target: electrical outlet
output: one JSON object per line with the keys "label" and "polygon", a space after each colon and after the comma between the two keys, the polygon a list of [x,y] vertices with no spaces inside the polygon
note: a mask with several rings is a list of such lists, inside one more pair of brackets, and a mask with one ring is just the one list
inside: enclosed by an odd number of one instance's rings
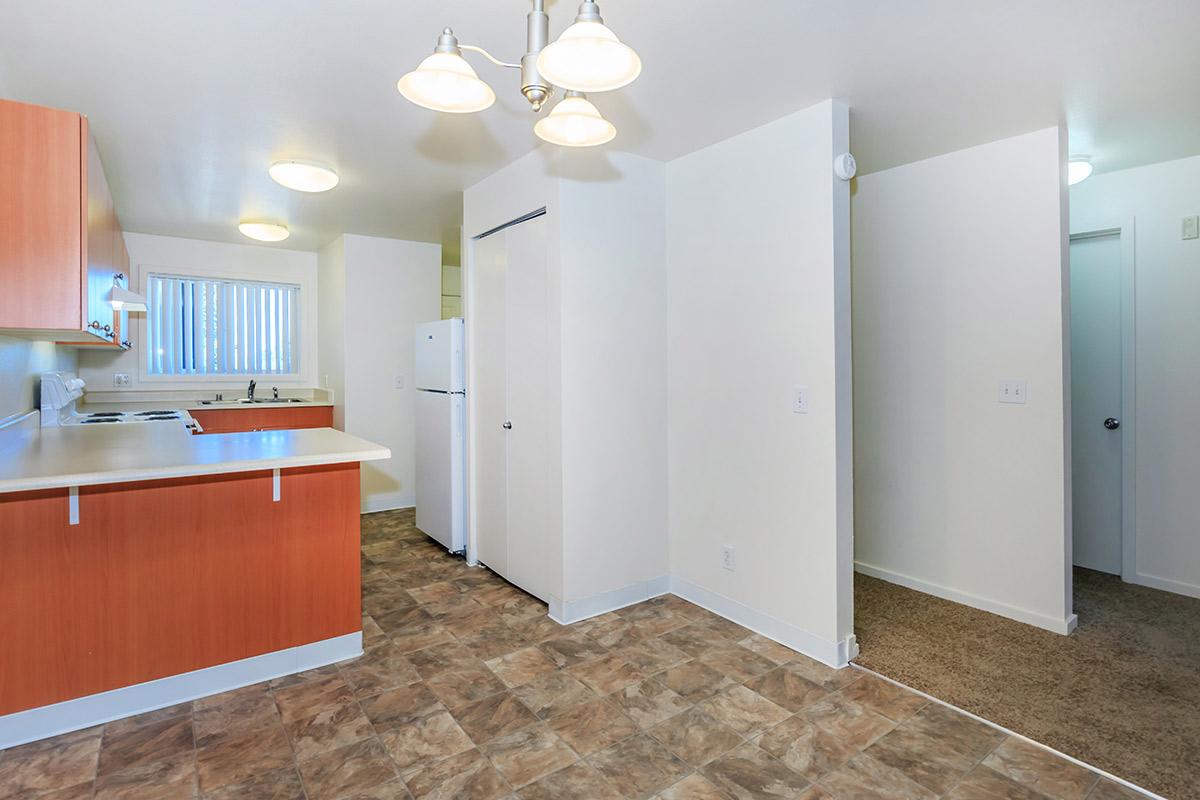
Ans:
{"label": "electrical outlet", "polygon": [[727,546],[722,547],[722,567],[727,570],[734,571],[736,567],[735,550],[733,546]]}
{"label": "electrical outlet", "polygon": [[1025,381],[1011,380],[1001,380],[999,388],[999,402],[1010,404],[1025,404],[1027,401],[1027,385]]}
{"label": "electrical outlet", "polygon": [[405,389],[405,375],[397,375],[394,379],[394,389]]}
{"label": "electrical outlet", "polygon": [[127,387],[131,385],[131,378],[129,373],[115,373],[113,376],[113,387]]}
{"label": "electrical outlet", "polygon": [[1182,239],[1187,240],[1200,238],[1200,217],[1196,216],[1184,217],[1182,223]]}
{"label": "electrical outlet", "polygon": [[800,414],[807,414],[809,410],[809,391],[807,386],[799,386],[794,388],[792,404],[793,413]]}

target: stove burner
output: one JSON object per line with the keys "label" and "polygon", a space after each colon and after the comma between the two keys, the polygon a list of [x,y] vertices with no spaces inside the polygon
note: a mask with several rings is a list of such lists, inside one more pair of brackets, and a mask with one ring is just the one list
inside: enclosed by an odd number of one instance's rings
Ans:
{"label": "stove burner", "polygon": [[111,412],[93,412],[86,415],[89,418],[118,417],[123,416],[124,412],[113,411]]}
{"label": "stove burner", "polygon": [[177,412],[172,410],[154,410],[148,411],[137,412],[134,416],[149,417],[154,417],[164,415],[177,415]]}
{"label": "stove burner", "polygon": [[106,416],[83,419],[79,424],[113,423],[117,423],[121,422],[120,417]]}
{"label": "stove burner", "polygon": [[166,415],[164,416],[148,416],[143,418],[149,421],[166,420],[173,420],[178,421],[180,418],[176,415]]}

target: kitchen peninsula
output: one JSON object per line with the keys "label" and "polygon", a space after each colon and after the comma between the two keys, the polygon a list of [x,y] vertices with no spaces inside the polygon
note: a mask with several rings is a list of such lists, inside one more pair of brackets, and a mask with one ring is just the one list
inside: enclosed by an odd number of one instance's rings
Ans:
{"label": "kitchen peninsula", "polygon": [[349,658],[361,653],[359,554],[359,462],[389,458],[390,450],[330,428],[193,435],[180,424],[102,425],[39,429],[30,422],[7,427],[0,442],[0,727],[0,748]]}

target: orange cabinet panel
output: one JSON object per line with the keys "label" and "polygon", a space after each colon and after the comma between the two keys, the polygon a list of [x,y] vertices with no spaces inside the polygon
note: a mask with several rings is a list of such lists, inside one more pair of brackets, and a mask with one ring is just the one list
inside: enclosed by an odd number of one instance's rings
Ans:
{"label": "orange cabinet panel", "polygon": [[275,430],[332,427],[332,406],[305,406],[297,407],[277,406],[242,409],[203,409],[190,411],[191,416],[197,420],[204,429],[204,433],[223,433],[262,430]]}

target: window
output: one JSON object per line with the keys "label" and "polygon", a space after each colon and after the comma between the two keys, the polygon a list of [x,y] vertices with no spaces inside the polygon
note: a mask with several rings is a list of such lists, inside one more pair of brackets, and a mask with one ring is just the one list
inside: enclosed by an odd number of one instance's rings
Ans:
{"label": "window", "polygon": [[148,308],[146,320],[147,374],[163,376],[216,375],[290,375],[300,372],[300,340],[299,285],[218,278],[201,278],[148,273],[146,277]]}

